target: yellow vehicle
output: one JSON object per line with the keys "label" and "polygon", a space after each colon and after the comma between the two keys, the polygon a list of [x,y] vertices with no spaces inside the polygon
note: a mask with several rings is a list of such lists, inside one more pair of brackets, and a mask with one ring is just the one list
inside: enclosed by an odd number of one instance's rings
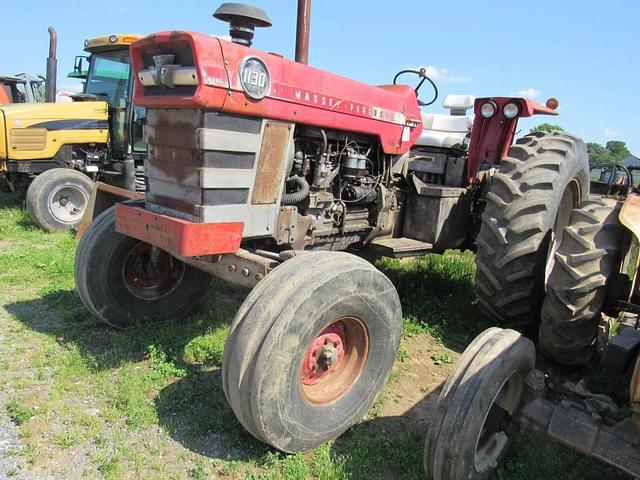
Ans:
{"label": "yellow vehicle", "polygon": [[119,34],[86,39],[84,50],[90,55],[76,57],[74,71],[70,76],[84,79],[83,92],[72,96],[73,102],[7,105],[0,107],[0,173],[4,173],[11,189],[29,185],[25,203],[33,222],[47,231],[76,228],[89,202],[94,180],[98,180],[131,190],[143,191],[145,186],[143,162],[147,149],[141,134],[146,111],[142,108],[133,106],[131,102],[132,86],[129,56],[129,45],[139,39],[140,35]]}

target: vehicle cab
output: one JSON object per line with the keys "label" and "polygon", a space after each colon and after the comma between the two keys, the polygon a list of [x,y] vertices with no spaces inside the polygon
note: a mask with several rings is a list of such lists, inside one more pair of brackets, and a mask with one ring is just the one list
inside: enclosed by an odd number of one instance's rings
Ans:
{"label": "vehicle cab", "polygon": [[143,126],[145,118],[145,108],[132,105],[133,86],[129,56],[129,45],[143,37],[137,34],[114,34],[90,38],[84,41],[84,49],[89,55],[76,57],[73,71],[67,76],[83,80],[83,92],[72,97],[76,101],[86,101],[105,100],[109,105],[110,116],[111,153],[114,158],[123,158],[130,154],[141,161],[147,149],[143,139]]}

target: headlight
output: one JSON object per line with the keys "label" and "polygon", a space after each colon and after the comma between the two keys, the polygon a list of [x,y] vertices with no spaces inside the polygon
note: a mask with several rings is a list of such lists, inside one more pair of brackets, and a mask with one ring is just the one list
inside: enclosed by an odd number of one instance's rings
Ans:
{"label": "headlight", "polygon": [[519,108],[517,104],[511,102],[506,104],[505,104],[503,108],[503,113],[506,118],[511,119],[515,118],[519,113]]}
{"label": "headlight", "polygon": [[488,119],[494,116],[496,112],[496,107],[495,103],[489,101],[482,104],[480,108],[480,112],[481,116]]}

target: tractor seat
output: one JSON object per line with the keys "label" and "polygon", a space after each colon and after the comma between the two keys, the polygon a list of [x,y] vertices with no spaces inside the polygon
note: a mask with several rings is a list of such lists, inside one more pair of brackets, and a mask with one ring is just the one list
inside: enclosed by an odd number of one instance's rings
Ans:
{"label": "tractor seat", "polygon": [[473,119],[473,115],[467,115],[466,111],[473,107],[475,99],[473,96],[463,95],[448,95],[443,102],[443,107],[450,109],[451,115],[444,114],[422,113],[423,130],[415,145],[424,146],[429,146],[443,148],[461,148],[465,146],[465,141],[471,130]]}

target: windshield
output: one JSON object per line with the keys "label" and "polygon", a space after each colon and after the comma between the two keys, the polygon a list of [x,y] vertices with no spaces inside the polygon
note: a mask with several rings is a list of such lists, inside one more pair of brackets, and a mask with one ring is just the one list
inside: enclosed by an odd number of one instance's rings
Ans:
{"label": "windshield", "polygon": [[91,58],[91,62],[85,88],[85,93],[107,96],[109,104],[116,107],[126,104],[126,98],[128,91],[130,68],[128,50],[124,50],[119,52],[109,52],[109,54],[94,54]]}

